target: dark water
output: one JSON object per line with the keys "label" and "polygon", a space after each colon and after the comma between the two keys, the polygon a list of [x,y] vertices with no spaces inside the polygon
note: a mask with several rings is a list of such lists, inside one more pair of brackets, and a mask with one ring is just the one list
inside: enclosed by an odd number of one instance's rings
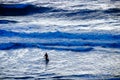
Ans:
{"label": "dark water", "polygon": [[[0,63],[0,79],[10,80],[23,79],[29,80],[40,79],[59,79],[82,80],[97,79],[114,80],[119,80],[120,78],[120,25],[120,11],[119,0],[106,0],[104,1],[98,0],[48,0],[44,1],[30,0],[2,0],[0,3]],[[43,57],[47,51],[50,58],[50,62],[46,63]]]}

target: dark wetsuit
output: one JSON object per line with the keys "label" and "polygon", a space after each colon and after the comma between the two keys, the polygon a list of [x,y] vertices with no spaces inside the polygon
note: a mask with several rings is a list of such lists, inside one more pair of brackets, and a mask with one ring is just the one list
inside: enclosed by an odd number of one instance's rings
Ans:
{"label": "dark wetsuit", "polygon": [[50,61],[49,60],[47,52],[44,56],[46,61]]}

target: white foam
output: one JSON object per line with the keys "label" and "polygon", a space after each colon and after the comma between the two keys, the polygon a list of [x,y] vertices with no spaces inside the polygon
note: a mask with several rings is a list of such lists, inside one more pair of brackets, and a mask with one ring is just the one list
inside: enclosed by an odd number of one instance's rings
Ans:
{"label": "white foam", "polygon": [[[76,52],[56,51],[52,50],[48,51],[39,49],[19,49],[17,50],[12,50],[4,51],[0,51],[0,53],[4,53],[4,55],[0,55],[1,59],[0,59],[1,62],[1,63],[0,67],[4,67],[3,71],[4,70],[8,70],[7,69],[11,71],[11,72],[14,71],[14,67],[16,68],[15,71],[17,70],[17,73],[21,72],[20,73],[25,76],[24,73],[31,73],[37,76],[38,75],[33,73],[44,73],[44,72],[48,74],[50,73],[54,73],[58,75],[76,75],[88,74],[97,75],[119,75],[120,57],[120,55],[116,53],[106,53],[106,51],[101,51],[101,52],[97,50],[98,51],[91,52],[81,53],[83,52],[74,53]],[[48,64],[47,69],[45,66],[44,59],[43,57],[45,52],[48,52],[49,57],[50,61]],[[12,75],[16,75],[16,73],[11,73]],[[4,72],[7,74],[9,74],[9,72]],[[7,58],[5,59],[5,57],[9,57]],[[4,61],[1,61],[1,60],[5,60]],[[13,64],[15,65],[12,65]],[[7,67],[8,66],[10,67]]]}

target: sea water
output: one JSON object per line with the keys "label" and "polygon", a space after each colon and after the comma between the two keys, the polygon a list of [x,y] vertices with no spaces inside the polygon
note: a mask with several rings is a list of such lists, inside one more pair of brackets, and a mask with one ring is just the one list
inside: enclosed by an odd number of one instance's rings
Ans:
{"label": "sea water", "polygon": [[[54,80],[60,79],[79,80],[93,80],[97,79],[102,80],[120,80],[120,9],[119,0],[1,0],[0,3],[0,79],[3,80],[37,80],[41,79]],[[49,62],[45,62],[44,55],[47,51],[49,58]]]}

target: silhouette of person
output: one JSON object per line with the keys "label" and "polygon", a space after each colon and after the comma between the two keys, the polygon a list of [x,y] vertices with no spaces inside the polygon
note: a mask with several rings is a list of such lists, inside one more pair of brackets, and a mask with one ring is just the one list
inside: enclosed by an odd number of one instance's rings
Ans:
{"label": "silhouette of person", "polygon": [[46,65],[46,68],[49,62],[48,54],[46,52],[44,56]]}
{"label": "silhouette of person", "polygon": [[46,52],[44,56],[46,61],[49,61],[48,54]]}

